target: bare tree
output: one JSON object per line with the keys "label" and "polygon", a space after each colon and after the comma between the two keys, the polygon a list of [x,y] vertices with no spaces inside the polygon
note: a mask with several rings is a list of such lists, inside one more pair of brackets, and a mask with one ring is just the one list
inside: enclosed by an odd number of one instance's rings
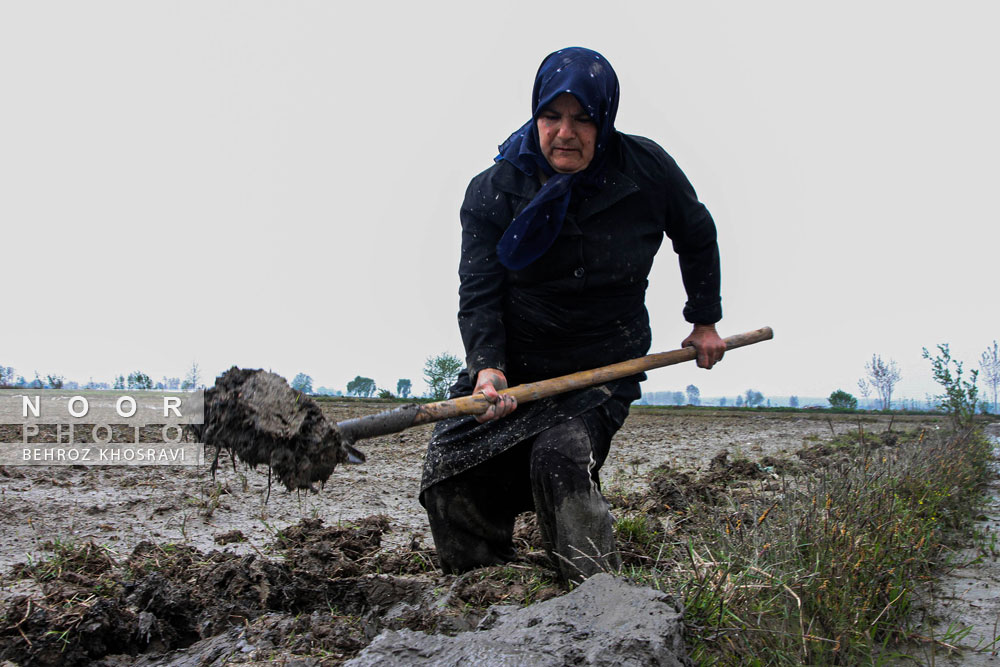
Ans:
{"label": "bare tree", "polygon": [[994,340],[991,348],[989,347],[982,354],[980,360],[980,368],[987,385],[990,389],[993,400],[993,412],[997,413],[998,387],[1000,384],[1000,349],[998,349],[998,342]]}
{"label": "bare tree", "polygon": [[883,361],[880,355],[873,354],[872,360],[865,364],[867,379],[878,393],[882,410],[890,410],[893,390],[900,380],[901,376],[898,365],[894,360]]}
{"label": "bare tree", "polygon": [[870,407],[868,400],[872,392],[872,386],[866,379],[862,378],[857,382],[858,389],[860,394],[864,400],[864,404],[863,405],[866,409]]}
{"label": "bare tree", "polygon": [[185,391],[193,391],[198,389],[200,380],[200,370],[198,364],[193,360],[191,367],[188,371],[184,381],[181,386],[181,389]]}

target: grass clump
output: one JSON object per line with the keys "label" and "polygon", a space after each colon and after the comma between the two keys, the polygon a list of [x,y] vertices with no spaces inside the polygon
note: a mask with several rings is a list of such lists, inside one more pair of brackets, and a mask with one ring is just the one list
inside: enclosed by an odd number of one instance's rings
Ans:
{"label": "grass clump", "polygon": [[116,553],[106,546],[97,544],[92,541],[81,543],[56,539],[42,545],[51,551],[51,556],[38,560],[31,559],[26,563],[15,564],[11,570],[11,577],[16,578],[30,578],[42,583],[69,577],[78,580],[82,578],[97,579],[108,573],[115,565]]}
{"label": "grass clump", "polygon": [[[671,539],[684,556],[629,568],[627,573],[656,587],[683,595],[691,656],[699,664],[868,664],[901,655],[917,632],[911,627],[914,596],[944,562],[945,543],[969,527],[990,472],[991,444],[977,432],[928,437],[924,432],[888,442],[870,436],[865,446],[844,447],[851,455],[816,467],[810,475],[765,481],[726,496],[724,501],[698,507]],[[619,526],[619,533],[649,540],[650,534],[633,525]]]}
{"label": "grass clump", "polygon": [[631,513],[617,520],[615,524],[615,529],[618,549],[624,566],[647,566],[651,564],[661,562],[670,551],[669,545],[665,544],[663,527],[657,517],[641,513]]}

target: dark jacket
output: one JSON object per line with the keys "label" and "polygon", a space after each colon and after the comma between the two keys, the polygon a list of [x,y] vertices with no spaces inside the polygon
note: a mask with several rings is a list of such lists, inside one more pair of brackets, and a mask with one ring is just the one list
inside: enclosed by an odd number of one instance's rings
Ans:
{"label": "dark jacket", "polygon": [[[651,337],[644,299],[651,262],[666,232],[678,254],[688,299],[683,316],[692,323],[714,323],[720,319],[719,258],[714,222],[677,165],[657,144],[640,137],[623,135],[609,147],[606,181],[594,193],[574,192],[561,233],[546,254],[522,271],[508,271],[497,260],[496,244],[508,226],[541,185],[504,160],[472,179],[461,212],[463,231],[459,323],[467,353],[468,374],[463,374],[451,389],[452,398],[472,393],[476,372],[489,366],[504,370],[511,385],[544,379],[637,357],[647,353]],[[420,497],[432,485],[491,460],[508,449],[554,425],[596,409],[612,433],[624,422],[630,402],[638,398],[640,375],[523,404],[510,416],[480,424],[471,416],[443,420],[436,425],[425,459]],[[608,454],[595,451],[598,464]]]}
{"label": "dark jacket", "polygon": [[611,143],[601,186],[592,192],[573,192],[569,210],[558,238],[540,259],[521,271],[508,271],[497,259],[496,244],[512,220],[541,187],[536,177],[525,174],[504,160],[472,179],[461,210],[462,242],[459,324],[467,354],[466,363],[472,379],[484,367],[503,369],[511,385],[539,380],[641,356],[649,351],[651,333],[644,301],[651,264],[666,232],[678,256],[688,299],[683,314],[690,323],[714,323],[721,319],[720,268],[714,221],[673,159],[658,145],[643,137],[621,134]]}

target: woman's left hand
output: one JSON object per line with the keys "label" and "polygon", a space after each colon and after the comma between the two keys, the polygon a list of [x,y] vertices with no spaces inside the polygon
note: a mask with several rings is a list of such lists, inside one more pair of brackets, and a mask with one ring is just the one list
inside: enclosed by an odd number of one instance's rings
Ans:
{"label": "woman's left hand", "polygon": [[702,368],[710,369],[723,358],[726,347],[725,341],[718,334],[714,324],[695,324],[691,334],[681,342],[681,347],[694,346],[697,352],[697,365]]}

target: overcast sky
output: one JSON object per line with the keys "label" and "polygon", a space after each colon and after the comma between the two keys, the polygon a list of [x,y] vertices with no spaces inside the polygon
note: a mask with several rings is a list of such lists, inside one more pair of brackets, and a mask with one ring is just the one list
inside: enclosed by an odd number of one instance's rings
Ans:
{"label": "overcast sky", "polygon": [[[1000,236],[996,197],[1000,174],[999,6],[990,2],[803,2],[493,3],[486,9],[472,3],[198,2],[0,2],[0,251],[4,268],[0,363],[24,375],[55,373],[85,383],[140,369],[154,378],[183,375],[194,359],[211,378],[233,365],[312,375],[315,385],[342,388],[359,373],[392,390],[401,376],[421,391],[424,358],[445,351],[464,356],[456,324],[459,242],[458,210],[468,179],[491,164],[497,145],[529,117],[532,78],[542,57],[561,46],[580,45],[602,51],[620,75],[619,130],[654,138],[676,159],[717,221],[723,264],[723,336],[770,324],[776,340],[733,352],[710,373],[686,365],[652,372],[646,390],[674,390],[694,382],[704,396],[735,395],[751,386],[767,395],[825,396],[838,387],[853,392],[873,352],[898,361],[904,376],[897,392],[915,398],[936,391],[920,349],[946,341],[969,368],[1000,332],[995,290]],[[654,329],[653,352],[676,348],[687,333],[677,260],[666,243],[653,270],[647,301]]]}

